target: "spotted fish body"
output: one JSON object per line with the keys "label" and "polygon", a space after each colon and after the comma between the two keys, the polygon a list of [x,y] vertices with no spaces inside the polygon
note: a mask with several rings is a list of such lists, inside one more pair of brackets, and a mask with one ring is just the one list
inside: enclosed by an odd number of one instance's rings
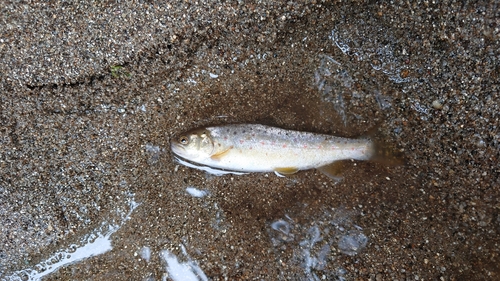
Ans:
{"label": "spotted fish body", "polygon": [[368,139],[352,139],[312,133],[289,130],[257,124],[236,124],[194,129],[173,140],[171,144],[171,149],[176,156],[195,164],[212,168],[238,172],[277,172],[283,174],[290,174],[300,170],[324,167],[337,161],[349,159],[362,160],[368,160],[373,156],[375,151],[373,142]]}

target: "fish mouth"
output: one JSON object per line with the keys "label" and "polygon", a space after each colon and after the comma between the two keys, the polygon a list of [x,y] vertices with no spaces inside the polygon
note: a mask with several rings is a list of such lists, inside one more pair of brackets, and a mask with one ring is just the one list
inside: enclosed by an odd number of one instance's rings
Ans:
{"label": "fish mouth", "polygon": [[181,145],[175,142],[172,142],[171,145],[171,149],[174,155],[181,157],[185,154],[185,148]]}

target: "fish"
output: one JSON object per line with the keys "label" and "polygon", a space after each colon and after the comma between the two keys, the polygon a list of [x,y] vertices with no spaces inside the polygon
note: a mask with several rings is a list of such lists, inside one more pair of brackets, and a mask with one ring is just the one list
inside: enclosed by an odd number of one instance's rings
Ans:
{"label": "fish", "polygon": [[338,173],[330,171],[337,169],[326,169],[339,161],[351,159],[356,160],[369,160],[376,155],[376,144],[369,138],[347,138],[309,132],[298,131],[258,124],[230,124],[218,126],[211,126],[193,129],[181,134],[171,140],[171,149],[176,160],[181,164],[219,175],[230,173],[239,174],[259,172],[275,172],[278,176],[293,174],[301,170],[317,169],[336,179]]}

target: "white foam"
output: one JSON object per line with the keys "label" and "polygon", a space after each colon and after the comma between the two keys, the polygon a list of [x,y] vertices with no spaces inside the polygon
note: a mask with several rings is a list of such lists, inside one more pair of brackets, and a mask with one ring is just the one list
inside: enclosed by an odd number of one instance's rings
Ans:
{"label": "white foam", "polygon": [[142,258],[147,262],[149,262],[151,257],[151,249],[149,247],[145,246],[141,249],[140,254],[141,258]]}
{"label": "white foam", "polygon": [[279,231],[286,235],[290,234],[290,225],[289,223],[281,219],[276,221],[272,223],[271,222],[271,226],[274,230]]}
{"label": "white foam", "polygon": [[351,230],[353,231],[348,231],[348,233],[340,238],[337,245],[339,250],[344,254],[348,255],[353,256],[360,253],[366,246],[368,242],[368,237],[361,232],[363,231],[357,230]]}
{"label": "white foam", "polygon": [[208,281],[208,278],[202,270],[195,261],[191,260],[187,254],[185,247],[181,245],[183,253],[188,258],[187,262],[180,262],[174,254],[167,250],[161,251],[161,256],[167,264],[167,268],[166,268],[170,278],[174,281]]}
{"label": "white foam", "polygon": [[[56,271],[60,268],[77,262],[87,258],[105,253],[112,249],[110,236],[118,229],[111,229],[107,234],[97,233],[97,238],[91,242],[90,241],[86,244],[78,248],[72,253],[67,250],[58,252],[44,261],[36,265],[32,268],[27,269],[16,272],[12,275],[6,277],[6,280],[39,280],[48,275]],[[27,276],[27,279],[21,278],[23,275]],[[52,263],[53,260],[57,260],[58,262]],[[76,244],[69,247],[76,247]]]}
{"label": "white foam", "polygon": [[194,197],[201,198],[206,196],[209,195],[209,192],[205,190],[201,190],[194,187],[187,187],[186,190],[186,192],[190,195]]}
{"label": "white foam", "polygon": [[[363,228],[353,223],[351,218],[352,213],[341,208],[337,208],[333,213],[325,211],[318,217],[311,217],[306,225],[302,225],[296,222],[288,216],[283,219],[279,219],[271,223],[268,232],[270,236],[272,246],[277,254],[278,265],[280,270],[284,261],[288,260],[295,263],[298,262],[303,270],[302,276],[295,276],[302,280],[323,280],[329,275],[335,275],[334,279],[330,278],[327,280],[345,280],[346,271],[340,267],[340,263],[335,261],[337,257],[331,257],[331,253],[333,249],[338,250],[343,254],[351,256],[357,255],[365,249],[368,243],[368,238],[363,232]],[[285,250],[294,252],[292,258],[289,258]],[[335,268],[338,268],[336,272],[331,271]],[[283,270],[282,274],[286,274]]]}
{"label": "white foam", "polygon": [[[94,256],[100,255],[112,250],[111,235],[120,229],[133,211],[139,204],[131,200],[130,205],[130,211],[123,217],[123,221],[118,225],[114,225],[103,223],[103,227],[94,231],[84,239],[82,245],[71,244],[68,248],[57,252],[45,260],[30,268],[20,270],[15,272],[8,276],[4,276],[2,280],[11,281],[17,281],[24,280],[35,281],[40,280],[45,277],[61,268]],[[103,230],[107,226],[107,230]]]}

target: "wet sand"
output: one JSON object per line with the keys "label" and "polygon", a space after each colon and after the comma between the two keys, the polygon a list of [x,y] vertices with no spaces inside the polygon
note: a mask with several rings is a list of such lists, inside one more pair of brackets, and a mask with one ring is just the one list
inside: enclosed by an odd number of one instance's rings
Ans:
{"label": "wet sand", "polygon": [[[208,2],[167,4],[152,1],[140,3],[7,3],[1,7],[0,58],[0,280],[27,280],[45,276],[44,280],[286,280],[495,280],[499,278],[500,186],[499,78],[500,40],[498,3],[456,4],[357,4],[332,2],[304,4],[273,2],[243,4]],[[349,137],[372,133],[404,155],[405,165],[394,166],[383,162],[345,162],[342,182],[336,182],[317,171],[304,171],[283,179],[271,174],[213,176],[175,163],[170,151],[170,138],[196,126],[250,122]],[[187,192],[186,187],[207,192],[201,198]]]}

